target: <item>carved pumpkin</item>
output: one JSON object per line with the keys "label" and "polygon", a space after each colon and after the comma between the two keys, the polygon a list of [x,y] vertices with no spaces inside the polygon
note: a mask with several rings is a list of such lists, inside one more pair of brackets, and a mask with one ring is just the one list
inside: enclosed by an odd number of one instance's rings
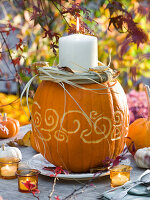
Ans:
{"label": "carved pumpkin", "polygon": [[[92,168],[102,165],[106,157],[114,158],[123,151],[125,139],[128,129],[128,108],[125,94],[121,86],[117,81],[103,84],[86,84],[82,86],[90,90],[78,89],[66,84],[65,85],[66,89],[76,101],[76,103],[69,95],[59,84],[49,81],[42,81],[37,90],[34,99],[32,110],[32,126],[35,142],[39,144],[40,152],[48,161],[57,166],[62,166],[62,168],[73,172],[85,172]],[[111,88],[104,89],[109,86]]]}
{"label": "carved pumpkin", "polygon": [[18,120],[11,118],[7,117],[6,113],[5,112],[3,118],[1,115],[0,118],[0,138],[9,138],[14,136],[18,134],[17,133],[19,132],[20,125]]}
{"label": "carved pumpkin", "polygon": [[148,86],[145,86],[145,91],[147,96],[148,104],[148,118],[141,118],[137,119],[129,126],[129,130],[128,137],[131,138],[131,140],[130,141],[128,138],[126,142],[128,147],[130,147],[129,150],[130,151],[132,152],[132,149],[130,144],[132,139],[134,143],[136,150],[146,147],[150,147],[150,91]]}

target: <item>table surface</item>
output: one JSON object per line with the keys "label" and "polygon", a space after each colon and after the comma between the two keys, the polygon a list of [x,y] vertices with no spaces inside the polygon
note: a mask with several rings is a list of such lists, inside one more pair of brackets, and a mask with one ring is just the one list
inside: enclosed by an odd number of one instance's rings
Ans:
{"label": "table surface", "polygon": [[[57,180],[56,187],[55,185],[55,190],[51,199],[53,200],[58,195],[60,200],[69,199],[75,199],[79,200],[83,199],[90,200],[94,200],[100,194],[110,189],[110,181],[109,176],[103,176],[105,177],[100,177],[96,179],[90,183],[88,181],[68,180],[60,180],[62,179]],[[18,184],[17,179],[8,180],[2,179],[0,179],[0,195],[3,199],[4,200],[12,200],[13,198],[16,200],[31,200],[36,198],[30,193],[22,193],[18,191]],[[52,189],[54,178],[41,175],[39,177],[39,188],[40,192],[39,197],[40,200],[46,200],[50,199],[48,197]],[[146,169],[141,169],[137,167],[131,155],[132,154],[129,155],[129,159],[130,165],[134,168],[131,172],[131,180],[136,180],[145,170]],[[25,165],[26,161],[32,158],[32,156],[38,153],[35,151],[30,147],[19,147],[22,153],[23,157],[22,164]],[[27,131],[31,130],[31,126],[27,125],[20,128],[20,131],[16,138],[22,138],[23,136]],[[12,139],[0,139],[0,147],[3,143],[6,144],[9,140],[13,140],[15,138],[10,138]],[[73,193],[75,194],[70,197],[69,195]],[[81,188],[80,190],[78,189]]]}

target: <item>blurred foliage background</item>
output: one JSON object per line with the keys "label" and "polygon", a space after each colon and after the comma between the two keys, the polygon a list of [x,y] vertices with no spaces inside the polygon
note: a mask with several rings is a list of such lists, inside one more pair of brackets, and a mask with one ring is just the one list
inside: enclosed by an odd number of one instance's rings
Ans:
{"label": "blurred foliage background", "polygon": [[[150,2],[145,0],[141,1],[135,0],[111,1],[105,0],[76,0],[72,1],[50,0],[1,0],[0,3],[0,44],[0,54],[1,66],[3,65],[0,70],[0,81],[5,83],[6,92],[10,93],[10,89],[15,81],[17,85],[15,93],[19,96],[24,86],[35,73],[31,66],[31,64],[37,61],[47,61],[51,65],[57,65],[59,60],[58,55],[58,37],[65,35],[74,30],[76,23],[76,18],[79,13],[81,24],[84,28],[85,34],[94,34],[98,39],[98,44],[99,60],[107,64],[108,60],[108,55],[111,50],[112,59],[111,68],[116,69],[120,71],[120,75],[119,79],[126,92],[130,92],[130,90],[138,87],[139,83],[145,80],[149,83],[150,71],[150,43],[149,39],[150,31]],[[130,42],[122,54],[121,52],[123,44],[127,36],[127,31],[118,31],[112,23],[109,28],[110,18],[110,10],[108,7],[109,4],[114,2],[122,3],[123,9],[128,11],[133,17],[134,22],[138,24],[148,36],[147,42],[137,44]],[[0,103],[2,107],[1,112],[8,112],[10,111],[9,107],[16,109],[20,109],[20,105],[16,108],[14,104],[7,106],[2,105],[9,104],[15,97],[12,95],[2,97],[3,101]],[[39,80],[33,82],[31,88],[30,95],[32,98],[37,87]],[[22,123],[28,120],[21,111],[22,119]],[[121,14],[121,10],[117,9],[113,16]],[[20,116],[16,114],[17,119]],[[1,87],[1,91],[5,90]],[[90,11],[89,13],[86,9]]]}

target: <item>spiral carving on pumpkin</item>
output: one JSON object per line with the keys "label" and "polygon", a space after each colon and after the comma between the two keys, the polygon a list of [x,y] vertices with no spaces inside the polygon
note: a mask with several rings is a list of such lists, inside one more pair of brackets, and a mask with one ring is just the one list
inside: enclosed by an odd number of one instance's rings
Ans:
{"label": "spiral carving on pumpkin", "polygon": [[33,128],[36,133],[37,133],[37,138],[38,136],[41,140],[48,141],[51,139],[51,133],[50,135],[49,130],[42,128],[41,129],[42,117],[40,111],[41,108],[39,104],[38,104],[35,100],[34,105],[36,105],[39,111],[40,112],[36,111],[35,112],[33,116]]}
{"label": "spiral carving on pumpkin", "polygon": [[[64,114],[60,122],[61,126],[61,130],[57,131],[56,130],[54,135],[55,139],[56,139],[60,141],[64,141],[64,139],[67,143],[68,142],[68,138],[69,134],[76,134],[81,132],[82,135],[82,132],[86,134],[91,134],[92,126],[92,125],[88,117],[81,112],[83,111],[75,110],[71,110],[65,113]],[[87,128],[86,129],[82,131],[81,127],[81,123],[79,119],[81,118],[81,116],[78,120],[78,115],[82,115],[82,121],[84,116],[85,117],[87,122],[87,126],[86,126]],[[66,124],[68,120],[68,118],[70,122],[67,127],[67,128],[62,125],[65,124]],[[71,119],[72,117],[72,121]]]}
{"label": "spiral carving on pumpkin", "polygon": [[56,129],[57,125],[58,125],[59,117],[58,112],[57,114],[56,110],[52,109],[47,109],[45,112],[45,116],[44,121],[45,119],[45,124],[47,125],[48,129],[46,129],[50,131],[48,132],[51,132]]}
{"label": "spiral carving on pumpkin", "polygon": [[117,140],[121,138],[123,136],[124,132],[124,124],[123,126],[124,122],[124,116],[122,111],[118,110],[116,112],[115,110],[114,117],[114,122],[115,122],[111,136],[112,138],[112,140]]}
{"label": "spiral carving on pumpkin", "polygon": [[[62,142],[68,142],[70,133],[71,134],[79,134],[80,137],[84,143],[99,143],[103,140],[108,138],[110,134],[112,139],[113,140],[117,140],[121,138],[125,131],[126,125],[124,125],[124,115],[122,111],[120,110],[115,111],[114,116],[113,123],[111,118],[104,116],[96,111],[91,111],[89,117],[83,112],[79,110],[68,110],[70,111],[64,113],[60,120],[59,115],[55,109],[46,109],[43,120],[41,117],[40,111],[39,112],[37,110],[34,114],[34,121],[36,128],[37,136],[44,141],[48,141],[51,140],[52,134],[51,136],[52,132],[54,137],[57,141]],[[95,139],[91,141],[91,133]],[[44,120],[43,126],[42,128],[41,126],[41,121]],[[84,124],[84,130],[82,127],[82,121]],[[38,106],[39,110],[40,110],[40,105],[35,104]],[[60,127],[60,130],[57,129]],[[86,125],[85,123],[86,120]]]}
{"label": "spiral carving on pumpkin", "polygon": [[42,134],[38,134],[38,137],[45,141],[47,141],[51,140],[51,132],[55,130],[58,124],[59,120],[59,116],[57,112],[55,111],[57,110],[51,109],[46,109],[45,113],[44,120],[46,126],[40,128],[40,130]]}
{"label": "spiral carving on pumpkin", "polygon": [[40,113],[36,111],[34,114],[34,122],[37,128],[40,127],[41,123],[42,118],[41,120],[41,114]]}
{"label": "spiral carving on pumpkin", "polygon": [[[91,130],[91,132],[90,133],[86,134],[85,135],[85,131],[83,130],[80,136],[85,143],[98,143],[102,141],[102,140],[107,138],[110,134],[112,127],[112,123],[110,118],[103,116],[101,115],[103,114],[99,114],[95,111],[91,111],[90,115],[90,119],[91,118],[94,130],[93,134]],[[91,136],[89,135],[94,134],[96,135],[93,137],[98,139],[91,141]],[[101,122],[105,122],[106,123],[101,123]],[[92,127],[91,128],[92,130]]]}
{"label": "spiral carving on pumpkin", "polygon": [[[67,112],[66,112],[62,118],[61,121],[62,126],[62,130],[68,133],[68,134],[72,134],[76,133],[80,130],[81,126],[81,123],[77,116],[77,115],[81,115],[86,118],[86,119],[90,125],[91,127],[90,120],[89,121],[88,117],[85,116],[82,111],[76,110],[71,110]],[[72,124],[70,120],[69,121],[70,121],[69,125],[67,129],[63,127],[63,123],[67,123],[64,121],[67,121],[67,120],[72,118],[73,119],[72,122]]]}
{"label": "spiral carving on pumpkin", "polygon": [[97,112],[98,111],[91,111],[90,114],[90,118],[93,120],[97,119],[99,115]]}
{"label": "spiral carving on pumpkin", "polygon": [[54,137],[56,140],[61,142],[64,141],[67,143],[68,141],[68,134],[65,132],[61,130],[56,130],[58,131],[55,131]]}

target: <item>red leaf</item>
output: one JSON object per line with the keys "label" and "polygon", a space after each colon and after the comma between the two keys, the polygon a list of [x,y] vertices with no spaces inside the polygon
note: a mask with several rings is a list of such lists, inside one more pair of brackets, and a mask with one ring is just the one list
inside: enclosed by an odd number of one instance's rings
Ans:
{"label": "red leaf", "polygon": [[55,175],[51,174],[50,177],[55,177]]}
{"label": "red leaf", "polygon": [[133,29],[129,30],[129,35],[128,33],[127,37],[130,37],[132,42],[136,43],[139,47],[140,42],[141,43],[145,43],[148,39],[148,37],[147,33],[145,33],[142,29],[138,27],[134,27]]}
{"label": "red leaf", "polygon": [[35,188],[35,184],[32,184],[31,181],[27,181],[24,183],[23,181],[23,183],[28,190],[31,191]]}
{"label": "red leaf", "polygon": [[14,81],[20,83],[21,85],[22,81],[22,80],[19,74],[17,72],[15,75]]}
{"label": "red leaf", "polygon": [[34,196],[37,192],[38,195],[40,192],[40,190],[38,189],[33,189],[32,192]]}
{"label": "red leaf", "polygon": [[55,175],[51,174],[50,177],[55,177],[59,174],[68,174],[69,172],[65,170],[62,169],[62,167],[45,167],[42,169],[53,172],[54,174]]}
{"label": "red leaf", "polygon": [[131,153],[134,157],[136,150],[135,145],[133,141],[132,146],[132,151]]}
{"label": "red leaf", "polygon": [[125,137],[130,140],[131,140],[131,142],[128,147],[128,150],[129,148],[131,153],[134,157],[136,150],[135,143],[134,142],[130,137]]}
{"label": "red leaf", "polygon": [[[137,44],[138,47],[140,43],[144,43],[147,42],[148,38],[148,35],[135,23],[131,14],[123,8],[122,4],[114,1],[113,2],[108,4],[107,8],[109,9],[110,15],[110,20],[108,30],[111,24],[113,24],[113,25],[118,32],[127,32],[127,34],[126,41],[123,43],[121,51],[121,55],[122,55],[128,50],[129,42],[132,42]],[[148,8],[144,8],[142,7],[140,12],[146,12]]]}
{"label": "red leaf", "polygon": [[20,39],[18,44],[16,44],[16,50],[20,49],[22,52],[23,50],[21,46],[22,44],[22,39]]}
{"label": "red leaf", "polygon": [[59,196],[55,196],[55,198],[56,200],[60,200]]}
{"label": "red leaf", "polygon": [[59,70],[66,71],[71,73],[75,73],[68,67],[58,67]]}
{"label": "red leaf", "polygon": [[116,158],[113,162],[113,166],[115,166],[119,165],[120,161],[120,156],[116,157]]}
{"label": "red leaf", "polygon": [[15,26],[14,28],[11,24],[9,24],[9,28],[12,29],[10,30],[14,32],[16,30]]}
{"label": "red leaf", "polygon": [[20,59],[22,58],[18,57],[16,59],[12,59],[12,62],[10,63],[14,63],[12,64],[17,65],[18,64],[19,66],[20,62]]}
{"label": "red leaf", "polygon": [[119,52],[121,57],[127,52],[129,48],[129,43],[132,41],[128,39],[124,39],[126,40],[121,44],[120,52]]}
{"label": "red leaf", "polygon": [[10,32],[9,31],[5,31],[6,35],[9,36]]}

